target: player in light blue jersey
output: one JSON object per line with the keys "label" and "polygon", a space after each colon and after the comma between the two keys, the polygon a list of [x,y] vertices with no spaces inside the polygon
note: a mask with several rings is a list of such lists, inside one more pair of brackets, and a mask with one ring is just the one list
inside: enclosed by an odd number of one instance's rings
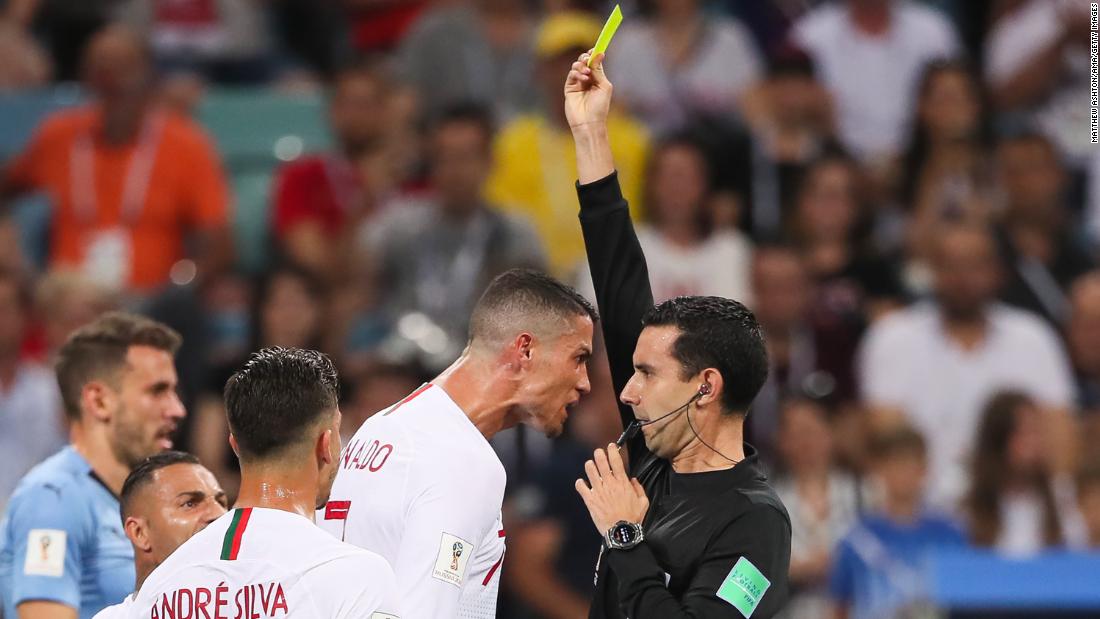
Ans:
{"label": "player in light blue jersey", "polygon": [[172,447],[172,436],[185,413],[177,393],[177,378],[173,357],[181,342],[178,334],[160,323],[134,315],[109,313],[73,333],[60,351],[56,368],[64,406],[69,420],[71,444],[30,471],[19,483],[0,524],[0,595],[5,619],[89,619],[106,606],[116,604],[132,591],[135,580],[133,549],[122,528],[117,497],[129,472],[146,457]]}

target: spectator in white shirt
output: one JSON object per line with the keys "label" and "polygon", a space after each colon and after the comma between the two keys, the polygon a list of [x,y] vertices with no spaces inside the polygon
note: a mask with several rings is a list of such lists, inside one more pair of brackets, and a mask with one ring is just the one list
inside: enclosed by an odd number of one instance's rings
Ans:
{"label": "spectator in white shirt", "polygon": [[[750,278],[752,246],[746,235],[735,228],[716,226],[714,222],[712,175],[702,144],[686,136],[676,136],[664,140],[653,152],[649,162],[645,197],[650,224],[638,224],[638,240],[647,257],[649,275],[655,303],[678,296],[691,295],[719,296],[752,305]],[[590,299],[595,299],[590,275],[587,268],[580,270],[577,282],[579,291]]]}
{"label": "spectator in white shirt", "polygon": [[824,5],[801,18],[792,28],[792,42],[806,51],[813,57],[819,76],[829,88],[836,102],[839,137],[845,146],[863,160],[880,164],[900,150],[907,128],[917,83],[926,63],[935,59],[954,56],[959,50],[957,35],[949,21],[938,12],[907,0],[849,0]]}
{"label": "spectator in white shirt", "polygon": [[1030,395],[1048,412],[1046,423],[1061,428],[1074,395],[1069,363],[1056,333],[1038,317],[994,302],[1002,273],[993,239],[988,229],[961,224],[942,228],[932,255],[935,299],[892,314],[875,323],[864,337],[858,359],[861,394],[879,418],[895,418],[902,415],[929,438],[930,499],[940,506],[953,506],[965,489],[966,452],[972,443],[982,407],[994,392],[1011,387]]}
{"label": "spectator in white shirt", "polygon": [[1075,167],[1081,167],[1092,150],[1088,128],[1089,51],[1089,3],[1078,0],[1010,0],[1003,3],[1007,7],[993,23],[985,42],[986,77],[991,87],[994,103],[999,110],[1010,115],[1009,121],[1034,124],[1058,145],[1062,155]]}
{"label": "spectator in white shirt", "polygon": [[655,303],[680,295],[709,295],[726,297],[751,305],[749,274],[751,258],[751,245],[747,237],[735,228],[713,229],[707,202],[712,198],[711,175],[705,152],[699,144],[687,138],[673,138],[659,145],[652,155],[649,168],[646,205],[652,225],[639,226],[639,240],[650,261],[649,271]]}

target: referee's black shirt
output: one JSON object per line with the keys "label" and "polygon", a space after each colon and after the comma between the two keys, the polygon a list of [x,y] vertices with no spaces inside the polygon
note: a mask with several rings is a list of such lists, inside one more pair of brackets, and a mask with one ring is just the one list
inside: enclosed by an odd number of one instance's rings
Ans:
{"label": "referee's black shirt", "polygon": [[[681,617],[708,618],[772,617],[787,599],[791,536],[790,518],[758,464],[756,450],[745,443],[745,459],[730,469],[690,474],[676,473],[669,462],[647,451],[641,431],[628,443],[631,475],[639,478],[651,503],[643,525],[645,541],[632,550],[601,550],[590,618],[669,619]],[[616,394],[621,392],[633,373],[632,356],[642,329],[642,317],[654,305],[646,265],[615,172],[601,180],[577,187],[581,207],[580,218]],[[634,418],[630,406],[619,405],[624,428]]]}

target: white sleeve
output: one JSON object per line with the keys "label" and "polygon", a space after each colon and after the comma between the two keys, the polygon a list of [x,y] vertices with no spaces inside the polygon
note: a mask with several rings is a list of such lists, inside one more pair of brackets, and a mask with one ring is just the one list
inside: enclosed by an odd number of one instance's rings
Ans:
{"label": "white sleeve", "polygon": [[344,556],[321,565],[306,574],[305,583],[320,617],[329,617],[333,619],[369,619],[388,616],[396,618],[402,616],[393,607],[392,600],[396,582],[392,569],[381,557],[372,553],[363,552]]}
{"label": "white sleeve", "polygon": [[946,17],[941,14],[937,14],[938,19],[934,21],[935,26],[933,30],[931,38],[936,49],[935,58],[952,58],[962,53],[961,47],[957,33],[951,21]]}
{"label": "white sleeve", "polygon": [[1056,333],[1046,323],[1039,323],[1036,318],[1036,341],[1031,350],[1032,357],[1029,361],[1029,371],[1027,375],[1030,382],[1029,389],[1040,403],[1052,407],[1067,408],[1072,406],[1075,398],[1075,387],[1067,355]]}
{"label": "white sleeve", "polygon": [[885,406],[900,406],[905,401],[906,389],[909,373],[899,364],[904,364],[908,352],[895,341],[899,329],[889,321],[894,317],[888,317],[871,327],[867,332],[858,350],[857,369],[861,399],[872,405]]}
{"label": "white sleeve", "polygon": [[419,475],[420,484],[411,487],[422,488],[418,496],[412,497],[405,519],[405,530],[394,566],[401,603],[402,619],[431,619],[457,616],[462,587],[469,576],[467,564],[495,520],[485,516],[485,508],[476,489],[466,481],[471,475],[449,474],[444,470],[435,469],[435,476]]}

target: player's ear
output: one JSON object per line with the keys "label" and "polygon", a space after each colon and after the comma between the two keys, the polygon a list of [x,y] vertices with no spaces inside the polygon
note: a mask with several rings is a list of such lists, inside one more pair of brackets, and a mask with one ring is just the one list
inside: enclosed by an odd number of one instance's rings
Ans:
{"label": "player's ear", "polygon": [[235,455],[240,459],[240,451],[238,443],[234,435],[231,432],[229,435],[229,443]]}
{"label": "player's ear", "polygon": [[[339,436],[330,428],[325,428],[318,437],[315,446],[315,454],[319,463],[329,464],[338,459],[339,443]],[[333,447],[336,447],[336,454],[334,455]]]}
{"label": "player's ear", "polygon": [[94,420],[105,422],[109,421],[112,411],[116,410],[117,395],[112,388],[103,381],[89,381],[81,388],[81,406],[83,410],[88,412]]}
{"label": "player's ear", "polygon": [[124,522],[124,530],[127,537],[136,549],[145,552],[150,552],[152,549],[151,538],[148,529],[144,520],[140,518],[132,516],[128,516]]}
{"label": "player's ear", "polygon": [[533,360],[534,336],[528,332],[523,332],[518,335],[513,342],[512,348],[519,367],[526,367]]}

